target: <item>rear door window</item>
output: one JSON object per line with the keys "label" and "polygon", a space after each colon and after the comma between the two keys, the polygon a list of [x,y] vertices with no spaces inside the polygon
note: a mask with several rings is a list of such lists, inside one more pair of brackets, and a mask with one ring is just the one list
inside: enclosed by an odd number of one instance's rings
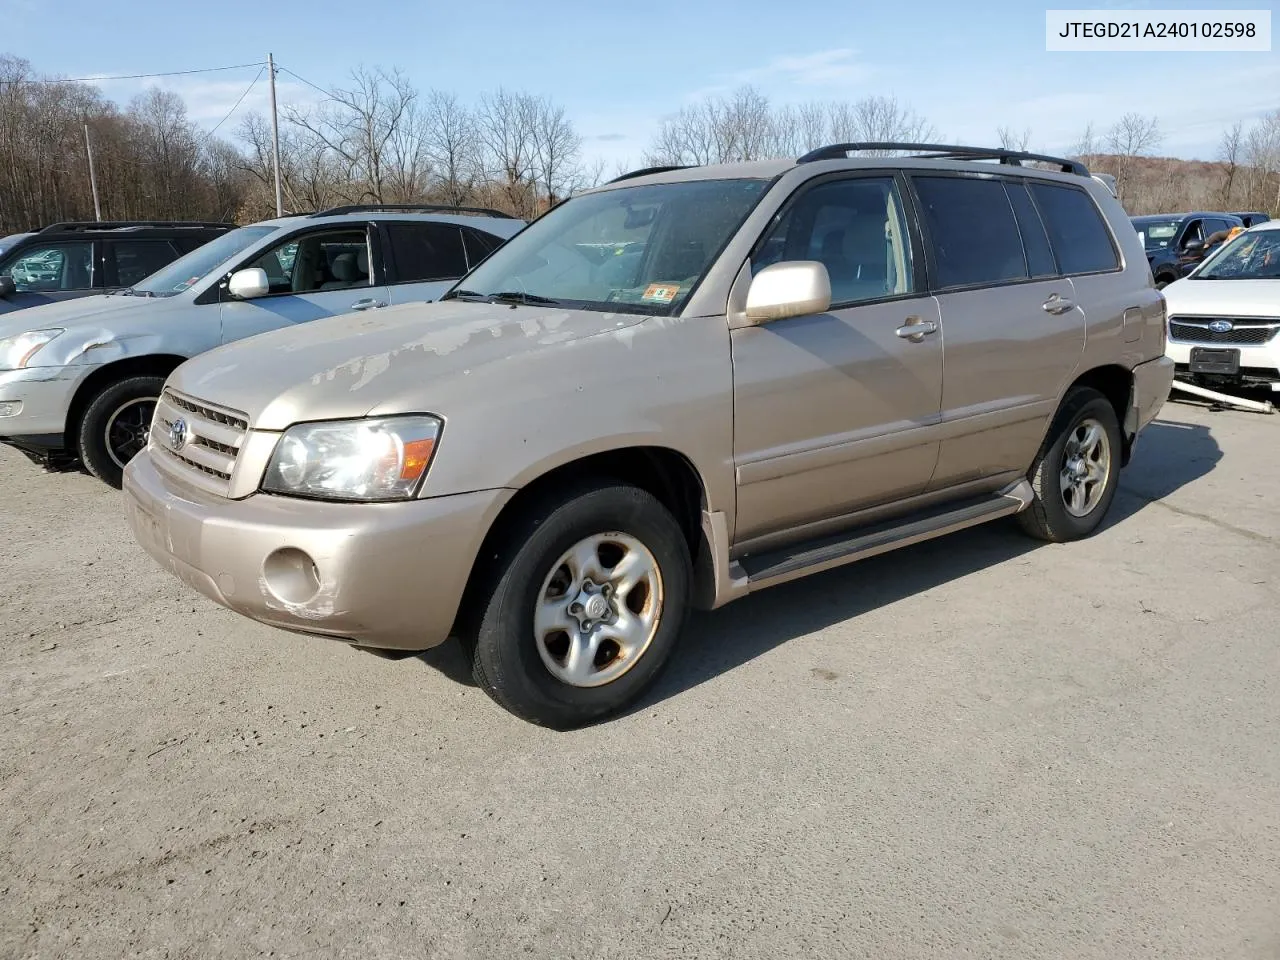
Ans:
{"label": "rear door window", "polygon": [[1107,227],[1095,203],[1083,189],[1043,182],[1031,184],[1030,189],[1045,223],[1062,274],[1071,275],[1109,271],[1119,268],[1119,258]]}
{"label": "rear door window", "polygon": [[1017,222],[1003,182],[997,179],[951,176],[919,176],[913,178],[932,254],[935,286],[942,288],[978,286],[1028,279],[1029,273]]}
{"label": "rear door window", "polygon": [[1021,236],[1031,277],[1036,278],[1057,276],[1057,267],[1043,222],[1024,184],[1006,183],[1007,192]]}
{"label": "rear door window", "polygon": [[171,242],[166,240],[120,240],[111,242],[108,246],[109,268],[114,270],[114,274],[108,272],[108,277],[115,277],[107,281],[119,287],[132,287],[178,257],[179,252]]}
{"label": "rear door window", "polygon": [[439,223],[420,223],[393,221],[385,225],[391,249],[391,257],[395,267],[394,282],[416,282],[454,280],[466,274],[468,267],[461,229],[455,225]]}

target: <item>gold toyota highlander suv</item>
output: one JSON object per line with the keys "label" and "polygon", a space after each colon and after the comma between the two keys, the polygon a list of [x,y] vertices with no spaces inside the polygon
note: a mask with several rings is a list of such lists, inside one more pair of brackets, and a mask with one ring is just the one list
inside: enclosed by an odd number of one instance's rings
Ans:
{"label": "gold toyota highlander suv", "polygon": [[1054,542],[1087,537],[1104,519],[1137,436],[1166,400],[1174,368],[1165,355],[1165,309],[1138,237],[1112,194],[1075,161],[1006,151],[921,144],[836,144],[792,160],[638,171],[560,204],[493,253],[436,303],[412,303],[326,319],[229,344],[185,362],[167,379],[145,449],[124,471],[128,510],[137,539],[173,574],[215,601],[263,623],[383,652],[422,651],[457,635],[482,689],[520,718],[560,728],[584,724],[635,701],[669,658],[690,607],[713,608],[774,584],[1015,513],[1027,533]]}

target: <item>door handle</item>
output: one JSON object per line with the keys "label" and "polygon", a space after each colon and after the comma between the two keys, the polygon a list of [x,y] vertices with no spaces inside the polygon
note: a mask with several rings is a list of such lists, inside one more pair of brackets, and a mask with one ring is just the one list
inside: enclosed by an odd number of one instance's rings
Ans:
{"label": "door handle", "polygon": [[385,303],[376,299],[370,298],[355,301],[351,306],[352,310],[360,311],[384,307]]}
{"label": "door handle", "polygon": [[895,334],[900,338],[916,343],[922,342],[925,336],[935,334],[939,327],[934,321],[923,321],[916,317],[909,317],[905,325],[895,329]]}
{"label": "door handle", "polygon": [[1063,297],[1054,292],[1042,305],[1042,309],[1051,314],[1056,315],[1062,314],[1074,308],[1075,304],[1071,299]]}

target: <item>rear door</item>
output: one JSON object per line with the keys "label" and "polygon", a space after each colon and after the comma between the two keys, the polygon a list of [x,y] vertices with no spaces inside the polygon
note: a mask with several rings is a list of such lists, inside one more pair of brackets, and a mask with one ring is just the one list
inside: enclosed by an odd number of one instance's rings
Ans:
{"label": "rear door", "polygon": [[387,253],[387,264],[389,297],[392,303],[421,302],[436,300],[468,271],[468,262],[462,227],[453,224],[427,221],[420,222],[390,220],[381,225]]}
{"label": "rear door", "polygon": [[221,293],[222,342],[229,342],[288,325],[303,323],[349,312],[374,309],[388,304],[388,287],[376,264],[376,236],[371,225],[346,223],[297,233],[248,261],[238,264],[236,269],[259,267],[267,273],[271,291],[265,296],[243,301],[232,299],[224,288]]}
{"label": "rear door", "polygon": [[152,239],[131,239],[127,240],[110,240],[106,242],[105,271],[105,283],[106,287],[129,288],[140,282],[181,255],[182,251],[170,240]]}
{"label": "rear door", "polygon": [[102,243],[86,239],[35,243],[13,252],[0,261],[0,276],[11,276],[17,291],[0,300],[0,315],[25,308],[103,292],[103,282],[101,265]]}
{"label": "rear door", "polygon": [[1084,347],[1085,316],[1075,303],[1072,281],[1061,275],[1036,205],[1021,179],[983,174],[928,173],[912,176],[926,238],[931,286],[938,296],[945,335],[945,376],[941,405],[942,433],[938,464],[929,489],[936,490],[972,483],[977,490],[997,488],[1024,473],[1038,448],[1064,382],[1074,371]]}

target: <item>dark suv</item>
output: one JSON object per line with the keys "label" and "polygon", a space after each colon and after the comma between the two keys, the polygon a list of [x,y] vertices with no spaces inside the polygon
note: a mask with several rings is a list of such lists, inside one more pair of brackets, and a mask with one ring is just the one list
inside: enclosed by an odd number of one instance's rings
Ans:
{"label": "dark suv", "polygon": [[1247,229],[1260,223],[1267,222],[1271,219],[1269,215],[1263,212],[1253,211],[1248,212],[1236,212],[1236,216],[1240,218]]}
{"label": "dark suv", "polygon": [[1162,288],[1186,275],[1226,238],[1226,234],[1233,228],[1246,226],[1240,217],[1233,214],[1196,212],[1192,213],[1131,217],[1131,222],[1142,240],[1157,288]]}
{"label": "dark suv", "polygon": [[35,232],[11,238],[0,252],[0,315],[28,307],[129,287],[187,253],[236,227],[234,223],[185,221],[90,221],[55,223]]}

